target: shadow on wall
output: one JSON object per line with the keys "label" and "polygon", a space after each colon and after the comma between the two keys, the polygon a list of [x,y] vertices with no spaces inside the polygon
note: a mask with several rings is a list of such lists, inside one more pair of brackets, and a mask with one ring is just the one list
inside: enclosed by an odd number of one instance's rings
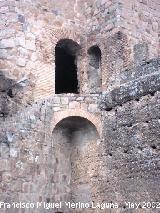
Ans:
{"label": "shadow on wall", "polygon": [[56,171],[53,171],[56,178],[57,176],[56,185],[56,190],[61,198],[62,201],[86,202],[90,202],[92,200],[92,196],[91,191],[92,185],[91,181],[92,165],[94,165],[96,148],[97,144],[97,140],[99,139],[99,135],[95,126],[88,120],[84,118],[76,116],[72,116],[74,117],[69,117],[62,120],[57,124],[53,132],[53,154],[56,158]]}
{"label": "shadow on wall", "polygon": [[88,75],[89,89],[90,93],[97,93],[101,92],[102,77],[101,74],[101,52],[100,48],[96,45],[91,47],[88,50]]}
{"label": "shadow on wall", "polygon": [[77,72],[77,58],[79,54],[80,47],[77,43],[70,39],[61,39],[57,44],[55,48],[55,68],[56,66],[55,75],[55,92],[56,94],[67,93],[79,93],[79,88]]}
{"label": "shadow on wall", "polygon": [[[55,48],[55,92],[56,94],[67,93],[79,93],[79,87],[80,82],[78,82],[79,78],[79,71],[77,65],[78,57],[80,53],[81,48],[77,43],[70,39],[61,39],[57,44]],[[101,92],[102,77],[101,74],[101,51],[100,49],[96,44],[88,49],[88,83],[90,93],[97,93]]]}
{"label": "shadow on wall", "polygon": [[21,80],[17,81],[16,81],[13,79],[6,77],[4,73],[0,71],[0,117],[2,117],[4,118],[17,112],[17,111],[22,104],[23,108],[24,106],[31,103],[32,99],[32,94],[34,85],[35,84],[31,83],[31,79],[27,78],[22,78]]}

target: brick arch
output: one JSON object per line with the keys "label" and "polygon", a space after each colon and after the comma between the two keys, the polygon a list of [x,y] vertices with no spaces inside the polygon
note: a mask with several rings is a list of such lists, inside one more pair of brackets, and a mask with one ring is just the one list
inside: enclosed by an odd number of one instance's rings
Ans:
{"label": "brick arch", "polygon": [[[55,88],[55,71],[54,73],[55,67],[55,48],[58,41],[64,39],[64,38],[73,40],[75,42],[80,45],[81,35],[80,33],[75,33],[74,31],[65,29],[54,29],[48,26],[42,30],[37,39],[36,44],[37,51],[39,52],[39,62],[38,71],[38,75],[36,84],[34,92],[34,99],[37,100],[44,97],[54,94]],[[77,64],[78,70],[77,76],[78,80],[79,83],[84,81],[83,80],[81,76],[83,71],[83,67],[82,66],[83,62],[81,57],[83,48],[81,48],[79,59]],[[47,80],[44,81],[44,77],[43,73],[45,72],[46,76],[45,74]],[[81,92],[81,85],[79,85],[79,89]]]}
{"label": "brick arch", "polygon": [[50,39],[52,42],[52,47],[53,55],[55,55],[55,48],[57,44],[60,40],[66,39],[70,39],[74,41],[75,42],[80,45],[80,35],[72,31],[70,31],[66,29],[60,29],[62,30],[56,29],[58,30],[51,30],[50,33]]}
{"label": "brick arch", "polygon": [[83,59],[82,54],[83,56],[83,51],[84,51],[80,41],[81,39],[81,35],[72,31],[69,31],[65,29],[61,30],[53,30],[50,34],[50,39],[52,42],[52,53],[54,57],[53,58],[52,62],[55,64],[55,54],[56,56],[55,50],[57,43],[63,40],[71,40],[77,44],[80,47],[77,56],[77,76],[79,91],[80,93],[82,90],[82,86],[81,82],[83,82],[82,76],[83,70]]}
{"label": "brick arch", "polygon": [[70,39],[74,41],[75,42],[80,45],[80,39],[81,35],[70,30],[64,29],[53,29],[46,27],[48,28],[43,29],[44,33],[43,31],[39,36],[38,41],[40,44],[36,44],[39,46],[39,50],[44,57],[46,57],[47,54],[48,60],[48,62],[53,63],[54,63],[54,59],[55,60],[53,56],[55,55],[55,49],[57,42],[63,39]]}
{"label": "brick arch", "polygon": [[73,32],[69,32],[65,31],[64,33],[61,33],[57,35],[54,37],[54,41],[53,44],[56,45],[59,40],[66,39],[70,39],[74,41],[79,44],[80,44],[80,35],[72,33]]}
{"label": "brick arch", "polygon": [[62,120],[68,117],[76,116],[84,118],[90,121],[96,128],[100,136],[102,135],[102,126],[101,117],[100,115],[96,115],[96,116],[92,113],[90,113],[80,109],[76,109],[78,110],[68,110],[59,112],[55,112],[54,114],[53,121],[52,131],[58,123]]}
{"label": "brick arch", "polygon": [[106,80],[104,76],[103,76],[106,69],[106,60],[105,49],[106,49],[105,45],[106,35],[103,36],[103,34],[99,36],[98,34],[97,38],[91,39],[88,41],[86,48],[86,54],[89,54],[87,53],[89,48],[93,46],[98,46],[101,51],[101,88],[103,91],[103,85],[105,81]]}

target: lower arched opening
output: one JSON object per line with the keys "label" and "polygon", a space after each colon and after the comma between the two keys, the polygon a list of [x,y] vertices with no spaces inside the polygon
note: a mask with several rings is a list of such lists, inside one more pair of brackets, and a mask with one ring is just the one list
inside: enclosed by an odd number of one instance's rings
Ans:
{"label": "lower arched opening", "polygon": [[53,148],[54,154],[56,161],[56,170],[54,171],[54,175],[57,179],[55,181],[56,186],[56,190],[59,195],[59,199],[62,201],[84,202],[91,202],[92,198],[91,180],[92,170],[94,166],[96,148],[97,144],[97,140],[99,139],[99,135],[95,126],[88,120],[84,118],[76,116],[72,116],[64,119],[59,122],[56,126],[53,132]]}

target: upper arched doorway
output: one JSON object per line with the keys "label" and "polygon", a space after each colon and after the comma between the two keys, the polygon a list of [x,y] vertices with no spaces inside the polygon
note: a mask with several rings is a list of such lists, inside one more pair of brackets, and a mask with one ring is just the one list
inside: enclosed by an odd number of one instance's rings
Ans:
{"label": "upper arched doorway", "polygon": [[56,94],[67,93],[79,93],[79,87],[77,71],[77,58],[79,54],[80,47],[77,43],[70,39],[61,39],[57,44],[55,48],[55,92]]}

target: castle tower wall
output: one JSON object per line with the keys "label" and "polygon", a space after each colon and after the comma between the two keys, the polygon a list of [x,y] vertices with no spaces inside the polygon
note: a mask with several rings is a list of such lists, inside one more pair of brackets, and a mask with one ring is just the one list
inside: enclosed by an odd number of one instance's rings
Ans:
{"label": "castle tower wall", "polygon": [[[0,196],[2,201],[7,202],[56,202],[69,199],[73,196],[73,202],[85,197],[88,201],[118,203],[119,207],[116,212],[143,212],[147,210],[142,208],[143,202],[150,201],[158,201],[159,197],[159,152],[159,128],[160,108],[159,102],[160,80],[159,41],[158,33],[159,19],[159,3],[155,0],[144,1],[106,0],[71,0],[67,1],[61,0],[34,0],[6,1],[0,0],[0,7],[0,134],[0,173],[1,189]],[[77,71],[78,91],[74,93],[62,93],[55,94],[55,62],[56,58],[55,47],[60,44],[57,48],[67,49],[70,56],[74,56]],[[125,201],[141,202],[140,210],[126,208]],[[39,213],[44,212],[44,208],[19,210],[21,212]],[[77,127],[77,122],[73,122],[72,117],[80,117],[79,124],[81,119],[86,121]],[[102,212],[98,209],[83,209],[79,212]],[[5,212],[17,213],[17,209],[3,210]],[[56,211],[73,212],[68,209],[56,209]],[[64,125],[63,120],[69,120],[68,126]]]}

